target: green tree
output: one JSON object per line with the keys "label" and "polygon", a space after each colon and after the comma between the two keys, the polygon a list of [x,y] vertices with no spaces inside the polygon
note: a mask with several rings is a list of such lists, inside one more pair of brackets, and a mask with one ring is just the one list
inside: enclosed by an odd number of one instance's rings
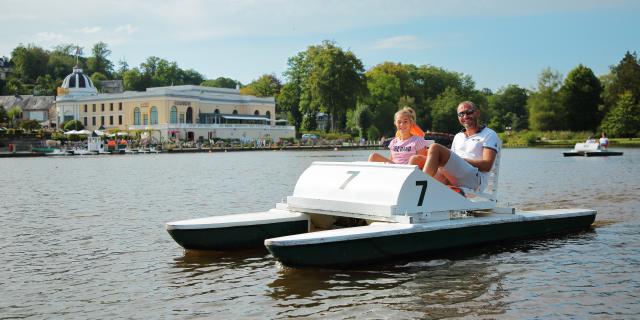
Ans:
{"label": "green tree", "polygon": [[56,83],[54,79],[50,75],[46,74],[46,75],[37,77],[36,83],[34,87],[34,95],[44,96],[49,95],[55,95],[56,89]]}
{"label": "green tree", "polygon": [[563,106],[559,91],[562,83],[562,77],[559,72],[546,68],[542,72],[538,80],[538,91],[531,94],[527,102],[527,107],[529,111],[529,127],[534,130],[544,131],[555,130],[566,130],[566,110]]}
{"label": "green tree", "polygon": [[601,129],[606,132],[611,136],[624,137],[632,137],[637,136],[640,131],[640,104],[634,98],[632,92],[628,91],[620,95],[616,105],[612,109],[606,116],[601,125]]}
{"label": "green tree", "polygon": [[64,131],[77,130],[82,130],[84,129],[84,125],[78,120],[70,120],[66,122],[64,122],[62,128],[63,126]]}
{"label": "green tree", "polygon": [[264,74],[257,79],[253,81],[246,86],[240,89],[240,93],[244,95],[251,95],[259,97],[274,97],[278,95],[282,87],[281,81],[273,74]]}
{"label": "green tree", "polygon": [[317,126],[316,115],[316,113],[309,113],[304,115],[301,125],[301,129],[304,131],[311,131],[316,130]]}
{"label": "green tree", "polygon": [[67,44],[65,45],[60,45],[55,47],[53,51],[49,55],[49,59],[47,65],[47,71],[54,81],[57,79],[64,79],[72,70],[76,63],[76,60],[74,56],[76,46],[71,44]]}
{"label": "green tree", "polygon": [[24,83],[34,83],[38,77],[47,73],[47,65],[49,58],[48,53],[43,49],[37,46],[29,45],[25,47],[21,44],[13,50],[11,61],[13,68],[12,73]]}
{"label": "green tree", "polygon": [[467,100],[455,87],[447,87],[442,94],[441,94],[434,100],[431,113],[432,121],[432,131],[454,133],[459,131],[461,127],[456,115],[457,107],[460,102]]}
{"label": "green tree", "polygon": [[8,93],[12,95],[26,94],[26,88],[24,84],[17,78],[11,78],[7,83],[6,88]]}
{"label": "green tree", "polygon": [[108,77],[113,73],[113,64],[108,58],[112,51],[108,49],[108,45],[103,42],[97,42],[92,48],[92,55],[87,60],[87,73],[92,74],[96,72],[100,73]]}
{"label": "green tree", "polygon": [[9,120],[9,118],[6,110],[4,106],[2,105],[0,105],[0,126],[5,125]]}
{"label": "green tree", "polygon": [[629,91],[635,102],[640,102],[640,63],[635,52],[633,53],[627,52],[618,65],[611,68],[611,73],[614,75],[611,83],[607,88],[606,98],[608,96],[610,105],[614,105],[619,97],[621,95]]}
{"label": "green tree", "polygon": [[362,139],[362,137],[367,137],[367,132],[368,128],[372,125],[373,121],[373,115],[368,106],[363,104],[361,104],[356,107],[354,114],[355,122],[359,131],[359,135]]}
{"label": "green tree", "polygon": [[210,80],[206,80],[201,83],[200,85],[204,86],[213,87],[224,88],[235,89],[237,85],[238,87],[242,86],[240,82],[236,80],[230,78],[222,77],[218,77],[218,78]]}
{"label": "green tree", "polygon": [[276,112],[280,114],[282,113],[286,114],[289,122],[294,125],[297,131],[299,131],[301,127],[303,117],[299,107],[300,101],[300,87],[293,83],[286,83],[282,88],[276,100],[277,102],[276,106],[277,108]]}
{"label": "green tree", "polygon": [[308,74],[303,81],[305,84],[302,88],[301,108],[326,112],[330,115],[330,126],[332,131],[339,131],[346,123],[346,113],[348,109],[354,108],[359,98],[366,94],[366,83],[363,64],[351,51],[344,51],[331,41],[323,41],[322,45],[310,46],[307,50],[305,55]]}
{"label": "green tree", "polygon": [[90,76],[91,80],[96,88],[96,89],[100,91],[102,88],[101,81],[107,80],[108,79],[107,76],[99,72],[95,72]]}
{"label": "green tree", "polygon": [[116,70],[113,75],[114,79],[123,79],[125,72],[129,70],[129,66],[126,60],[122,59],[120,60],[119,60],[117,64],[118,66]]}
{"label": "green tree", "polygon": [[12,106],[7,112],[7,117],[9,118],[11,126],[15,128],[17,119],[21,118],[23,110],[20,106]]}
{"label": "green tree", "polygon": [[395,129],[393,116],[398,109],[398,105],[401,95],[400,79],[396,76],[379,69],[374,68],[367,73],[367,86],[369,94],[365,100],[371,110],[373,125],[386,136],[392,136]]}
{"label": "green tree", "polygon": [[595,131],[601,120],[598,108],[601,102],[602,85],[591,69],[580,64],[568,74],[561,89],[561,94],[562,104],[566,107],[567,123],[568,129],[572,131]]}
{"label": "green tree", "polygon": [[142,91],[146,88],[141,73],[137,68],[133,68],[124,72],[122,76],[123,80],[123,85],[125,90],[134,91]]}
{"label": "green tree", "polygon": [[526,107],[528,95],[527,90],[515,85],[510,85],[505,88],[501,88],[497,93],[488,97],[488,112],[490,115],[490,119],[488,126],[498,132],[502,132],[507,126],[515,130],[522,130],[527,128],[527,107]]}
{"label": "green tree", "polygon": [[34,120],[22,120],[19,124],[19,128],[21,128],[28,132],[29,132],[40,129],[42,128],[38,121]]}
{"label": "green tree", "polygon": [[182,84],[189,85],[197,85],[201,84],[204,80],[204,76],[195,70],[193,69],[182,70],[182,68],[180,74]]}

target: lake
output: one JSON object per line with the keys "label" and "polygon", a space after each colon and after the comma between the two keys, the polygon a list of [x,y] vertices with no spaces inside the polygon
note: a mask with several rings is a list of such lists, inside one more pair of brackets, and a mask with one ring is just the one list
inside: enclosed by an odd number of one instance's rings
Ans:
{"label": "lake", "polygon": [[299,174],[313,161],[344,161],[365,160],[370,151],[278,151],[74,157],[12,158],[0,159],[0,319],[19,318],[31,319],[52,318],[76,319],[99,318],[157,319],[162,318],[226,318],[409,319],[478,318],[521,319],[525,318],[624,319],[639,317],[640,304],[640,149],[625,149],[622,157],[585,158],[581,157],[563,158],[561,149],[505,149],[501,162],[499,197],[502,203],[526,209],[579,207],[599,210],[592,230],[566,235],[462,249],[434,256],[361,267],[353,270],[290,269],[280,265],[265,249],[227,255],[185,253],[165,231],[165,222],[215,215],[268,210],[292,192]]}

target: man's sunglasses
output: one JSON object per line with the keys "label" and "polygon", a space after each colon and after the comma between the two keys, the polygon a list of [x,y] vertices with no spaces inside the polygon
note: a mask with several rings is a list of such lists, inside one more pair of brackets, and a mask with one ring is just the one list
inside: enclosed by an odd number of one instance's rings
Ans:
{"label": "man's sunglasses", "polygon": [[466,115],[471,115],[477,110],[473,109],[470,109],[470,110],[459,112],[457,114],[458,117],[462,117]]}

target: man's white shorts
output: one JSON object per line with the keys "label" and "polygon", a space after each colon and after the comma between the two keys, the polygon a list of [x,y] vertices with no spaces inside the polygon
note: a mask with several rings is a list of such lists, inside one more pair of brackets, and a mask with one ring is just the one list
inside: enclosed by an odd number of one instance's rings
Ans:
{"label": "man's white shorts", "polygon": [[452,151],[449,159],[443,168],[442,173],[452,185],[463,187],[475,190],[478,190],[481,185],[482,176],[477,168],[473,166]]}

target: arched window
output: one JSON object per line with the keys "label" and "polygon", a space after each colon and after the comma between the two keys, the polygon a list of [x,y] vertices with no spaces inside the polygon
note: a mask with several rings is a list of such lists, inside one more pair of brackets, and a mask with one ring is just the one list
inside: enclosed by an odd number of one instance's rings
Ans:
{"label": "arched window", "polygon": [[170,112],[170,123],[172,123],[173,124],[178,123],[178,117],[177,108],[174,106],[172,106]]}
{"label": "arched window", "polygon": [[232,113],[232,114],[237,115],[238,113],[237,109],[236,111],[235,109]]}
{"label": "arched window", "polygon": [[152,106],[150,112],[150,123],[151,125],[158,124],[158,115],[157,108],[154,106]]}
{"label": "arched window", "polygon": [[134,125],[140,125],[141,115],[140,112],[140,110],[137,106],[134,110]]}
{"label": "arched window", "polygon": [[219,109],[215,109],[214,114],[219,114],[220,113]]}
{"label": "arched window", "polygon": [[190,107],[188,107],[186,113],[186,123],[193,123],[193,109]]}
{"label": "arched window", "polygon": [[266,117],[270,120],[271,118],[270,111],[267,111],[266,113]]}
{"label": "arched window", "polygon": [[255,110],[254,113],[254,115],[258,115],[261,113],[257,110]]}

